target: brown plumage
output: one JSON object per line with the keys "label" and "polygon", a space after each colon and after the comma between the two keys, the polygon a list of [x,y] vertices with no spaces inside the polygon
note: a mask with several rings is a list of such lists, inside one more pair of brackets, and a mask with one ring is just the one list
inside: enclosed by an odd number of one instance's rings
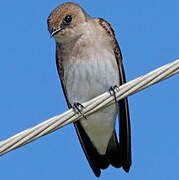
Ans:
{"label": "brown plumage", "polygon": [[[48,28],[51,34],[56,39],[56,62],[58,71],[66,100],[69,108],[71,108],[76,99],[81,103],[104,92],[112,86],[124,84],[126,82],[124,70],[122,62],[122,55],[113,30],[108,22],[101,18],[92,18],[86,14],[84,10],[80,6],[73,3],[64,3],[56,8],[50,15],[48,19]],[[107,114],[113,113],[114,118],[104,119],[109,116],[101,114],[97,112],[95,116],[90,116],[86,121],[84,119],[74,123],[79,139],[87,159],[93,171],[98,178],[100,175],[101,169],[106,169],[110,164],[117,168],[122,166],[125,171],[128,172],[131,165],[131,145],[130,122],[127,98],[118,101],[118,107],[112,106],[103,110]],[[120,142],[118,142],[115,129],[114,129],[116,113],[116,108],[118,108],[119,114],[120,134],[119,132]],[[95,138],[101,138],[101,140],[107,140],[103,144],[99,144],[100,141]],[[86,89],[82,89],[78,86],[82,85],[86,86]],[[86,63],[82,69],[78,68],[84,63]],[[105,130],[104,135],[99,132],[103,133],[103,129]],[[116,84],[112,84],[113,81],[118,83]],[[114,71],[115,76],[111,75]],[[110,130],[106,132],[105,128]],[[101,119],[98,123],[98,118]],[[99,87],[92,87],[99,85]],[[94,131],[97,135],[95,137]],[[66,20],[70,21],[69,24]],[[100,122],[102,127],[99,126]],[[115,77],[115,80],[111,77]],[[103,80],[104,77],[107,80]],[[108,127],[107,123],[109,124],[109,128]]]}

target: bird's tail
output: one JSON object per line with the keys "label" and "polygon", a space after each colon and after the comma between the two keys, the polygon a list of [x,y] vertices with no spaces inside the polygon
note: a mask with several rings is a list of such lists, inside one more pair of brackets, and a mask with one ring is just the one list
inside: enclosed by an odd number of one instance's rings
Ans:
{"label": "bird's tail", "polygon": [[118,168],[120,168],[122,164],[121,165],[122,161],[121,156],[120,146],[117,139],[116,133],[114,132],[109,142],[108,147],[106,153],[106,157],[109,163],[110,164],[115,167]]}

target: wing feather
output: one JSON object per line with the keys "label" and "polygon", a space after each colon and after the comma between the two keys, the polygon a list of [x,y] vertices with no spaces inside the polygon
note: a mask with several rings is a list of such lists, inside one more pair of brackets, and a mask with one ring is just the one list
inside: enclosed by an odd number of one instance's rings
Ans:
{"label": "wing feather", "polygon": [[[118,102],[119,110],[119,121],[120,129],[119,127],[120,132],[119,133],[120,141],[120,145],[122,162],[122,166],[125,171],[128,172],[131,165],[131,139],[130,120],[129,112],[128,101],[126,97]],[[98,23],[104,28],[107,33],[111,38],[113,46],[115,56],[118,67],[119,73],[120,85],[121,85],[127,82],[126,81],[124,69],[122,61],[122,56],[121,51],[117,42],[116,37],[115,39],[115,34],[113,30],[108,22],[101,18],[98,18]]]}

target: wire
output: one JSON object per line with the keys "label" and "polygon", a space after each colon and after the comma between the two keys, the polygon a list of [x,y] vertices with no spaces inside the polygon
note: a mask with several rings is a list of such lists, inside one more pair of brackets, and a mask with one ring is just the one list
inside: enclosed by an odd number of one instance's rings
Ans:
{"label": "wire", "polygon": [[[58,129],[68,124],[76,121],[83,117],[80,115],[75,114],[73,110],[71,109],[64,113],[51,118],[31,128],[25,130],[3,141],[0,141],[0,156],[1,156],[12,150],[22,146],[33,141]],[[152,85],[168,78],[178,73],[179,73],[179,58],[178,60],[163,66],[152,71],[143,76],[137,78],[117,88],[116,97],[118,101],[126,97],[136,93]],[[94,98],[87,102],[83,103],[84,108],[83,112],[85,116],[95,112],[96,111],[105,106],[107,106],[113,103],[115,103],[114,96],[111,96],[109,92],[106,92]]]}

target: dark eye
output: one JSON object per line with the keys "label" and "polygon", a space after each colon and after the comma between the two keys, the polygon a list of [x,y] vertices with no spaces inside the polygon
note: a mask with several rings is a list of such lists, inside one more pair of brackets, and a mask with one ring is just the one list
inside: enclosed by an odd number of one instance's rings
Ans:
{"label": "dark eye", "polygon": [[72,20],[72,16],[69,15],[65,17],[64,20],[63,20],[66,25],[70,24]]}

